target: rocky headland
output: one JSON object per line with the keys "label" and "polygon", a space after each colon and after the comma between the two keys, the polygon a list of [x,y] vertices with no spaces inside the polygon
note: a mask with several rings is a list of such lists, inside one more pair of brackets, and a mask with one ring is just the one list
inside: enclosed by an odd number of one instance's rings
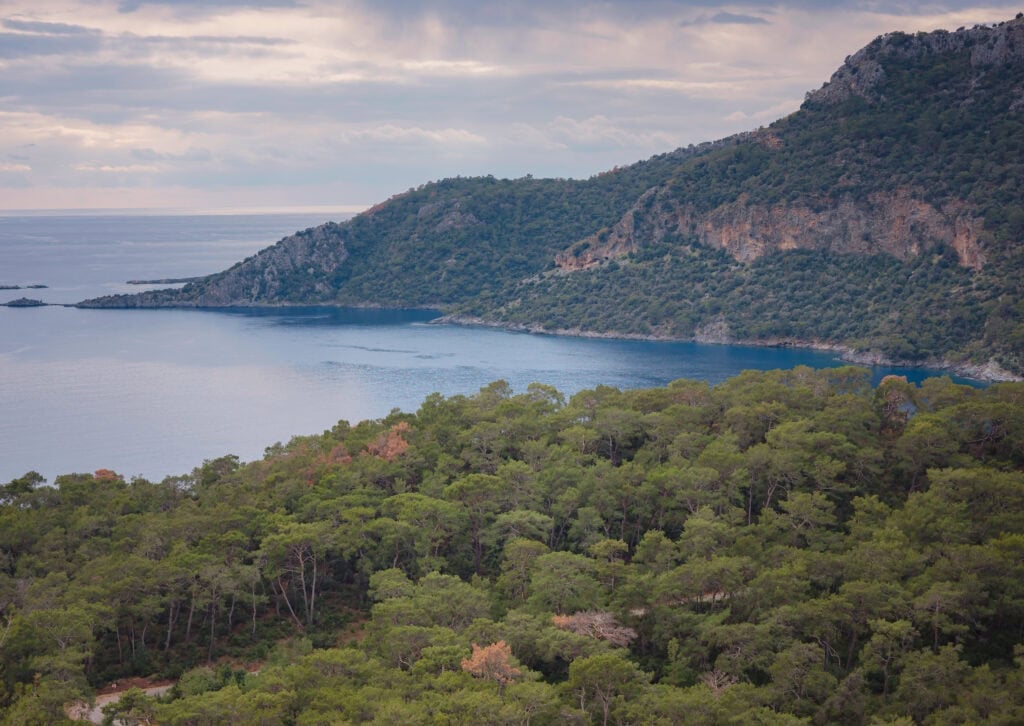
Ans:
{"label": "rocky headland", "polygon": [[299,305],[432,306],[457,317],[524,329],[689,340],[711,339],[723,322],[733,342],[832,346],[880,361],[943,361],[984,371],[1024,373],[1024,305],[1019,284],[1024,266],[1024,186],[1006,181],[1024,178],[1024,16],[1003,23],[921,34],[889,33],[851,55],[824,86],[808,94],[800,110],[762,129],[678,150],[583,180],[460,178],[432,182],[396,195],[348,221],[304,230],[217,274],[189,281],[180,288],[84,300],[82,307],[221,307]]}

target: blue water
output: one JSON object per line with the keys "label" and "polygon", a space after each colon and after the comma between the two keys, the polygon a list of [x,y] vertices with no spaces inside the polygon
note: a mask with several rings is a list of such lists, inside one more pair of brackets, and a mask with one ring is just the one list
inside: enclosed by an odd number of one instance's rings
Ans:
{"label": "blue water", "polygon": [[0,286],[46,284],[47,289],[0,290],[0,303],[24,296],[52,303],[74,303],[88,298],[117,293],[133,293],[154,287],[127,285],[126,281],[193,277],[217,272],[294,232],[329,221],[321,214],[244,215],[136,215],[0,216]]}
{"label": "blue water", "polygon": [[[110,468],[124,475],[154,479],[187,472],[207,459],[231,453],[248,460],[260,457],[265,447],[297,435],[321,432],[339,421],[381,417],[394,408],[414,411],[428,393],[470,394],[495,379],[505,379],[519,392],[534,380],[553,385],[567,394],[602,384],[625,388],[661,385],[679,377],[718,382],[743,370],[842,365],[832,355],[807,350],[566,338],[432,324],[427,311],[338,310],[317,308],[228,311],[186,310],[82,310],[60,306],[26,309],[0,308],[0,483],[34,469],[50,479],[58,474]],[[46,283],[51,288],[3,292],[7,300],[26,295],[52,302],[72,302],[98,294],[137,289],[124,281],[205,274],[223,268],[292,231],[324,221],[293,214],[231,217],[76,217],[0,218],[0,284]],[[921,381],[929,371],[878,368],[875,378],[893,372]]]}

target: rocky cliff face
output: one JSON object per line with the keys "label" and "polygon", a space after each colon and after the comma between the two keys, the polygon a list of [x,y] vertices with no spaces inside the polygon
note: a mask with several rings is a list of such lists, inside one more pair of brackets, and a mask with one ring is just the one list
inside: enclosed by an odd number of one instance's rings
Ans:
{"label": "rocky cliff face", "polygon": [[[617,223],[575,243],[554,257],[556,266],[564,271],[583,270],[663,242],[696,243],[726,250],[737,261],[746,263],[775,252],[799,249],[855,254],[889,254],[905,262],[941,244],[954,250],[962,267],[980,271],[988,259],[982,201],[987,195],[970,192],[985,161],[974,156],[970,170],[949,175],[940,191],[928,185],[941,176],[942,159],[931,150],[944,138],[973,135],[975,153],[985,153],[986,145],[977,143],[974,128],[959,120],[981,106],[1008,117],[1024,114],[1024,16],[998,25],[912,35],[891,32],[849,57],[822,88],[807,95],[800,123],[789,125],[783,122],[736,139],[736,143],[755,150],[759,165],[738,175],[725,155],[718,156],[718,172],[736,180],[731,190],[709,204],[673,190],[673,179],[647,191]],[[810,161],[796,150],[813,132],[807,118],[824,120],[842,138]],[[917,87],[918,97],[907,97],[907,68],[923,69],[943,87]],[[781,190],[771,202],[743,191],[761,173],[765,177],[752,186]],[[903,116],[900,111],[924,95],[920,118]],[[833,187],[821,187],[812,182],[815,176],[834,179]],[[858,116],[857,102],[874,110]],[[995,123],[998,118],[982,115],[983,123]],[[985,183],[1007,186],[995,176]],[[794,182],[790,173],[794,168],[803,176]],[[934,119],[945,114],[949,119],[938,124]],[[923,183],[922,168],[932,175]]]}
{"label": "rocky cliff face", "polygon": [[956,54],[968,57],[970,65],[975,74],[980,74],[991,68],[1024,62],[1024,24],[1018,19],[993,26],[981,26],[956,32],[938,31],[913,35],[897,32],[883,35],[848,58],[821,89],[808,94],[807,100],[827,104],[837,104],[853,96],[872,102],[880,101],[880,90],[886,77],[884,63],[886,59]]}
{"label": "rocky cliff face", "polygon": [[[916,35],[886,34],[849,58],[824,87],[809,94],[801,110],[765,128],[662,155],[583,180],[453,178],[410,189],[345,222],[299,233],[222,273],[170,290],[88,301],[90,307],[230,306],[306,304],[428,306],[522,327],[632,336],[664,335],[705,340],[809,341],[854,347],[901,361],[995,352],[1015,370],[1024,370],[1024,304],[1020,299],[1024,240],[1024,16],[998,26]],[[583,270],[632,253],[631,263],[607,267],[598,274],[548,274],[553,259],[561,271]]]}
{"label": "rocky cliff face", "polygon": [[802,249],[859,254],[886,253],[905,261],[941,243],[955,248],[961,265],[978,270],[985,263],[985,254],[980,242],[981,224],[965,203],[952,202],[940,209],[915,197],[909,190],[901,189],[894,193],[876,192],[858,200],[849,195],[819,209],[802,202],[770,205],[751,204],[744,195],[705,214],[654,189],[647,193],[614,227],[582,240],[555,258],[556,265],[566,271],[586,269],[638,250],[645,245],[662,243],[669,235],[725,250],[739,262],[749,262],[776,251]]}
{"label": "rocky cliff face", "polygon": [[[315,300],[329,299],[335,291],[325,282],[349,257],[338,225],[328,224],[293,235],[222,273],[201,283],[204,303],[219,306],[254,304],[261,300],[286,298],[294,295],[297,283],[306,299]],[[304,277],[310,280],[305,285],[301,282]]]}
{"label": "rocky cliff face", "polygon": [[421,206],[416,214],[417,226],[422,226],[436,234],[452,230],[461,230],[482,223],[470,212],[464,211],[462,200],[432,202]]}
{"label": "rocky cliff face", "polygon": [[233,307],[265,304],[329,302],[336,292],[329,282],[330,278],[345,262],[348,256],[342,227],[334,222],[293,234],[223,272],[187,284],[181,290],[156,290],[133,295],[108,296],[80,303],[80,307]]}

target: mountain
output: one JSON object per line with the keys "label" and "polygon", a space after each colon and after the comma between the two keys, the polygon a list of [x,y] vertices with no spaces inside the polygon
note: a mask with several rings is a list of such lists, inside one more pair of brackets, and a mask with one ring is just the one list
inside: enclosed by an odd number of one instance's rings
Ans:
{"label": "mountain", "polygon": [[713,145],[670,153],[586,180],[536,179],[455,178],[427,184],[398,195],[341,224],[331,223],[295,234],[224,271],[177,289],[88,300],[87,306],[143,307],[164,306],[239,306],[293,304],[320,304],[446,307],[481,295],[498,285],[509,285],[553,267],[555,254],[601,227],[614,224],[644,191],[669,177],[682,161]]}
{"label": "mountain", "polygon": [[82,304],[91,307],[222,306],[298,304],[432,306],[464,319],[541,331],[841,347],[860,360],[995,364],[1019,374],[1024,367],[1024,16],[1003,23],[949,32],[883,35],[850,57],[821,89],[808,94],[799,111],[762,129],[672,152],[586,180],[458,178],[427,184],[391,198],[351,220],[303,231],[218,274],[173,290],[97,299]]}

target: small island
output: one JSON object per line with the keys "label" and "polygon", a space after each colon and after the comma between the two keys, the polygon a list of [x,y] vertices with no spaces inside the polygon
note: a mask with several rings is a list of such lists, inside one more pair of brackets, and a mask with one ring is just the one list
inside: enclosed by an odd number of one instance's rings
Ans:
{"label": "small island", "polygon": [[45,306],[49,304],[39,300],[24,297],[1,304],[8,307],[23,308]]}
{"label": "small island", "polygon": [[128,280],[125,284],[134,285],[178,284],[193,282],[202,279],[201,277],[188,277],[184,278],[171,278],[148,280]]}
{"label": "small island", "polygon": [[[18,290],[23,289],[23,287],[19,285],[0,285],[0,290]],[[25,285],[24,289],[44,289],[48,287],[47,285],[43,284],[31,284],[26,286]]]}

